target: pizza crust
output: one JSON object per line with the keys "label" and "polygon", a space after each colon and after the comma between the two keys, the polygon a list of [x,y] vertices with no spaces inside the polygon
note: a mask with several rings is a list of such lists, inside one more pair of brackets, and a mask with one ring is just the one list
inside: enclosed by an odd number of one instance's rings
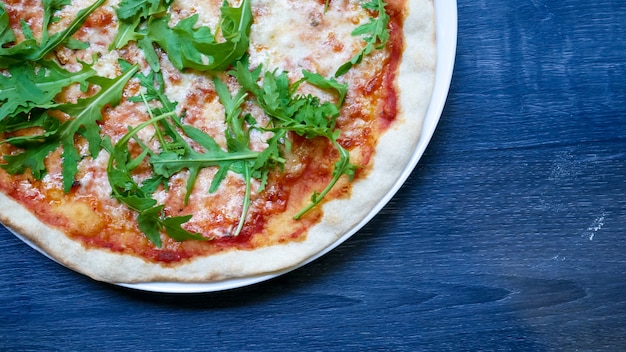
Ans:
{"label": "pizza crust", "polygon": [[436,63],[434,9],[432,0],[410,0],[410,10],[405,22],[404,33],[406,44],[398,76],[398,87],[401,94],[399,102],[399,114],[396,121],[380,139],[372,162],[373,166],[369,176],[354,183],[350,198],[330,201],[323,206],[323,219],[310,229],[304,241],[266,247],[252,250],[234,250],[192,260],[184,264],[172,267],[161,266],[131,255],[122,255],[105,250],[88,248],[41,222],[29,211],[14,200],[0,193],[0,221],[17,234],[22,236],[45,254],[65,266],[96,280],[115,283],[162,282],[205,282],[267,274],[294,268],[323,251],[367,218],[370,213],[395,185],[412,156],[420,137],[422,122],[427,110],[433,88]]}

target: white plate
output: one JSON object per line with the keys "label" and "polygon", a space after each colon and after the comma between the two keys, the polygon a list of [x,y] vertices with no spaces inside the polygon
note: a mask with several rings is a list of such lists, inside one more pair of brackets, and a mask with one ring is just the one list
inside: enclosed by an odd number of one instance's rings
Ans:
{"label": "white plate", "polygon": [[[274,278],[303,266],[315,260],[334,249],[349,238],[364,226],[384,207],[400,188],[412,172],[426,149],[435,130],[446,101],[451,80],[456,52],[457,28],[457,7],[456,0],[434,0],[436,16],[436,32],[437,62],[433,92],[423,124],[422,134],[412,157],[389,193],[379,201],[365,219],[323,251],[297,266],[288,268],[281,271],[265,275],[251,276],[207,283],[184,283],[158,282],[131,284],[116,284],[120,286],[140,290],[165,293],[198,293],[219,291],[247,286]],[[12,232],[20,239],[49,258],[53,260],[48,254],[19,234]]]}

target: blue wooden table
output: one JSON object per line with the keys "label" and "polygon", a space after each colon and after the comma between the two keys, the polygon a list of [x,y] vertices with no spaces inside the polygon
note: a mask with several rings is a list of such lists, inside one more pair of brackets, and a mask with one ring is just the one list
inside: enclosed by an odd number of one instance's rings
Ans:
{"label": "blue wooden table", "polygon": [[137,351],[141,350],[214,351],[381,350],[617,351],[626,349],[626,3],[622,0],[538,0],[492,1],[477,0],[459,2],[459,30],[457,60],[446,108],[426,154],[397,196],[361,231],[330,254],[294,272],[254,286],[211,294],[173,295],[146,293],[95,282],[53,263],[7,232],[0,230],[0,351]]}

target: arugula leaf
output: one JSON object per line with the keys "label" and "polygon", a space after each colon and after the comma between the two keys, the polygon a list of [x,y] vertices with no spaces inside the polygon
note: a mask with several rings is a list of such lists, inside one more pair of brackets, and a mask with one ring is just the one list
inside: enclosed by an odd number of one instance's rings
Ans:
{"label": "arugula leaf", "polygon": [[303,72],[304,80],[317,87],[329,91],[334,91],[338,96],[338,101],[336,105],[339,107],[343,105],[346,96],[348,91],[348,85],[345,83],[340,83],[332,77],[328,79],[325,78],[319,74],[315,73],[305,70]]}
{"label": "arugula leaf", "polygon": [[[243,87],[253,95],[258,105],[273,118],[274,129],[279,128],[295,132],[308,138],[319,136],[330,137],[335,126],[335,120],[339,115],[339,107],[343,102],[347,89],[346,84],[340,84],[334,79],[326,80],[322,76],[305,71],[303,80],[290,84],[287,72],[275,73],[266,72],[263,78],[261,88],[257,83],[257,77],[260,66],[254,71],[250,71],[244,63],[240,62],[233,73]],[[333,90],[338,94],[338,104],[333,104],[329,102],[320,102],[319,98],[311,95],[304,96],[294,93],[297,88],[304,80],[322,89]]]}
{"label": "arugula leaf", "polygon": [[42,0],[44,10],[43,21],[42,34],[39,42],[35,39],[29,26],[23,20],[22,25],[22,31],[25,36],[25,40],[17,44],[14,44],[15,36],[8,23],[8,15],[3,4],[0,2],[0,40],[0,68],[7,68],[12,65],[27,62],[36,62],[41,60],[58,46],[68,41],[73,34],[81,27],[89,15],[102,5],[107,0],[97,0],[91,5],[79,11],[75,19],[62,31],[49,35],[48,31],[48,27],[54,20],[54,12],[71,3],[67,0]]}
{"label": "arugula leaf", "polygon": [[4,3],[0,3],[0,44],[5,45],[9,45],[15,41],[16,39],[15,35],[10,25],[10,20],[9,15],[6,11]]}
{"label": "arugula leaf", "polygon": [[109,49],[119,49],[125,46],[130,41],[137,41],[144,36],[138,32],[140,31],[139,25],[151,16],[164,14],[167,9],[173,0],[122,0],[116,10],[119,21],[117,34]]}
{"label": "arugula leaf", "polygon": [[164,231],[168,236],[176,241],[195,240],[201,240],[205,241],[209,239],[197,234],[192,233],[182,228],[181,224],[188,222],[192,215],[173,217],[164,217],[164,205],[160,205],[141,211],[138,217],[138,223],[139,227],[150,241],[158,248],[162,248],[162,241],[160,237],[160,232]]}
{"label": "arugula leaf", "polygon": [[116,11],[118,18],[123,21],[127,21],[137,17],[146,18],[154,14],[160,13],[166,10],[173,0],[167,0],[163,1],[159,0],[122,0],[119,4],[118,8]]}
{"label": "arugula leaf", "polygon": [[197,47],[198,50],[213,57],[215,61],[210,70],[221,70],[226,68],[235,61],[241,59],[243,55],[247,52],[249,44],[249,35],[252,19],[251,0],[243,0],[239,8],[230,7],[226,1],[224,1],[221,9],[221,28],[222,36],[226,42],[206,43],[200,43]]}
{"label": "arugula leaf", "polygon": [[42,61],[41,66],[37,66],[31,62],[26,62],[21,65],[15,65],[8,68],[8,75],[0,75],[0,121],[9,116],[30,112],[34,108],[52,108],[58,105],[54,101],[54,97],[66,87],[75,83],[81,83],[86,81],[93,77],[96,73],[88,64],[83,64],[83,68],[77,72],[70,72],[62,68],[55,61]]}
{"label": "arugula leaf", "polygon": [[[208,27],[204,26],[196,27],[198,15],[193,15],[178,22],[173,28],[169,27],[170,15],[164,13],[165,7],[160,5],[155,7],[156,1],[144,1],[137,4],[134,8],[129,5],[120,7],[117,13],[121,20],[120,30],[112,47],[120,48],[132,40],[136,41],[145,54],[147,60],[153,71],[160,71],[158,59],[154,47],[154,43],[163,49],[174,66],[181,71],[187,68],[203,71],[213,71],[225,69],[245,54],[249,45],[249,33],[252,20],[252,13],[250,0],[243,0],[239,8],[230,7],[225,0],[221,8],[220,28],[223,40],[218,40]],[[144,23],[146,28],[141,28]]]}
{"label": "arugula leaf", "polygon": [[[6,138],[3,142],[22,148],[23,152],[4,156],[5,163],[0,166],[12,174],[22,173],[29,169],[35,179],[41,179],[47,172],[44,161],[51,152],[61,146],[63,150],[62,170],[64,191],[69,192],[72,186],[77,170],[77,164],[81,158],[74,144],[75,134],[80,134],[87,139],[91,156],[96,157],[101,149],[100,128],[97,123],[102,117],[102,109],[107,106],[114,106],[118,104],[121,98],[124,86],[137,70],[136,65],[114,79],[109,79],[97,76],[89,78],[89,81],[100,86],[99,92],[88,98],[82,99],[75,103],[69,103],[58,105],[55,109],[68,113],[71,118],[60,124],[46,123],[50,130],[46,130],[41,134]],[[27,128],[28,124],[26,119],[22,125]],[[37,126],[42,127],[41,123],[36,118]]]}
{"label": "arugula leaf", "polygon": [[245,131],[244,124],[245,116],[242,116],[242,104],[244,103],[247,94],[245,90],[241,89],[232,97],[226,85],[222,81],[214,77],[213,82],[220,101],[224,107],[225,111],[225,121],[227,126],[226,135],[227,146],[229,151],[249,151],[248,147],[250,140],[248,133]]}
{"label": "arugula leaf", "polygon": [[[188,125],[180,125],[184,133],[202,146],[206,150],[202,152],[196,151],[188,145],[180,135],[176,139],[179,145],[183,146],[182,152],[178,153],[172,152],[165,152],[153,155],[150,160],[156,174],[166,178],[168,178],[181,171],[187,169],[190,173],[190,179],[194,180],[201,169],[207,167],[217,167],[224,172],[228,170],[234,162],[248,160],[254,160],[258,153],[251,151],[230,152],[222,150],[212,137],[198,129]],[[216,190],[222,180],[217,176],[212,182],[209,192],[212,192]],[[194,183],[188,181],[186,200]]]}
{"label": "arugula leaf", "polygon": [[375,49],[379,50],[385,47],[389,38],[388,24],[390,19],[385,10],[386,4],[383,0],[372,0],[362,5],[364,9],[373,11],[377,13],[377,18],[370,18],[370,21],[357,27],[351,34],[355,36],[361,35],[366,43],[365,47],[362,49],[347,62],[340,66],[336,72],[334,77],[339,77],[346,73],[354,66],[362,62],[363,58],[371,53]]}
{"label": "arugula leaf", "polygon": [[96,123],[102,119],[102,109],[108,106],[116,106],[120,102],[125,85],[128,81],[138,69],[137,65],[114,79],[110,79],[102,77],[93,77],[90,81],[100,86],[100,91],[96,94],[88,98],[79,100],[76,104],[65,104],[56,108],[66,113],[74,118],[69,120],[60,127],[59,138],[64,141],[63,166],[63,180],[65,192],[69,192],[77,170],[76,165],[80,158],[74,146],[73,138],[75,134],[80,133],[86,138],[89,144],[89,151],[92,157],[97,157],[101,148],[101,138],[99,134],[100,126]]}
{"label": "arugula leaf", "polygon": [[[35,108],[30,111],[28,115],[23,114],[23,113],[8,117],[0,122],[0,132],[9,133],[21,130],[21,129],[37,127],[41,128],[47,131],[53,131],[57,129],[61,122],[57,119],[52,117],[48,114],[46,109]],[[22,137],[28,139],[31,137],[29,135]],[[18,140],[20,137],[13,137],[13,140]]]}
{"label": "arugula leaf", "polygon": [[[4,157],[5,164],[0,164],[1,167],[11,174],[22,174],[26,172],[26,170],[30,169],[32,174],[35,179],[40,180],[46,175],[47,171],[45,164],[45,160],[49,154],[58,148],[58,143],[49,143],[48,140],[50,137],[45,136],[40,140],[20,140],[15,145],[23,148],[28,146],[28,149],[24,152],[12,155],[5,155]],[[7,143],[14,144],[10,139],[3,141]]]}
{"label": "arugula leaf", "polygon": [[170,15],[158,18],[152,17],[148,23],[148,32],[145,38],[140,44],[145,53],[151,54],[154,50],[153,42],[159,45],[168,55],[169,59],[175,67],[182,71],[185,68],[191,68],[199,70],[208,70],[207,66],[204,61],[211,63],[210,58],[205,58],[200,51],[196,50],[196,45],[203,43],[213,43],[215,39],[208,27],[202,27],[194,28],[199,16],[196,14],[178,22],[174,28],[170,28],[168,24],[170,20]]}
{"label": "arugula leaf", "polygon": [[[161,104],[162,108],[151,108],[150,112],[155,115],[161,115],[161,114],[173,112],[177,106],[177,102],[172,102],[165,93],[165,82],[161,72],[150,71],[146,74],[139,72],[134,76],[145,90],[140,96],[129,97],[129,101],[136,102],[143,102],[147,104],[147,101],[155,101]],[[120,58],[119,63],[123,70],[129,69],[133,65],[121,59]]]}
{"label": "arugula leaf", "polygon": [[162,220],[163,206],[157,206],[155,207],[151,207],[141,211],[140,212],[137,219],[139,228],[150,241],[158,248],[162,247],[161,232],[162,227],[160,223],[161,218]]}

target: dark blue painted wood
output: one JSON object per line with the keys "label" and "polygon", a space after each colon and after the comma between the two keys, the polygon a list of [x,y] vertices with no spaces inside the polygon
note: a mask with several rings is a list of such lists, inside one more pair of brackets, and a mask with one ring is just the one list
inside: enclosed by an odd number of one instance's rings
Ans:
{"label": "dark blue painted wood", "polygon": [[329,255],[297,271],[262,284],[221,293],[182,296],[141,293],[91,281],[47,260],[5,231],[0,231],[0,350],[176,350],[180,351],[293,350],[308,348],[318,350],[391,350],[614,351],[626,349],[626,20],[626,2],[614,0],[510,1],[477,0],[459,3],[459,39],[457,64],[446,109],[427,153],[397,197],[362,231]]}

